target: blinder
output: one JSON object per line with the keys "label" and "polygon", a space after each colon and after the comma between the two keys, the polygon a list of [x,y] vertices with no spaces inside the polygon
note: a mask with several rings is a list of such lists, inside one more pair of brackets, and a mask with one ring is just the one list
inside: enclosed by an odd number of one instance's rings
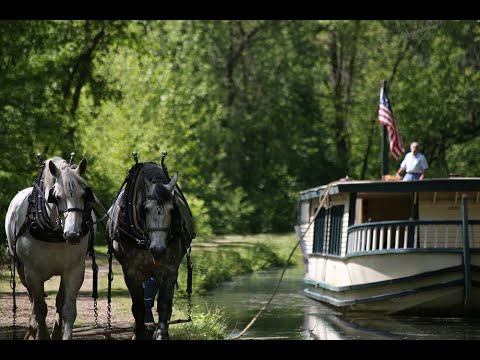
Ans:
{"label": "blinder", "polygon": [[92,191],[90,187],[86,187],[84,188],[85,192],[85,202],[90,203],[90,202],[94,202],[94,196]]}
{"label": "blinder", "polygon": [[49,194],[47,200],[48,203],[54,203],[56,204],[58,200],[58,197],[54,195],[54,188],[52,187],[49,192]]}
{"label": "blinder", "polygon": [[[87,203],[95,202],[93,193],[90,187],[86,187],[84,188],[85,192],[84,196],[86,204]],[[54,189],[53,187],[49,190],[49,194],[47,200],[48,203],[54,203],[56,204],[58,200],[58,197],[54,195]]]}

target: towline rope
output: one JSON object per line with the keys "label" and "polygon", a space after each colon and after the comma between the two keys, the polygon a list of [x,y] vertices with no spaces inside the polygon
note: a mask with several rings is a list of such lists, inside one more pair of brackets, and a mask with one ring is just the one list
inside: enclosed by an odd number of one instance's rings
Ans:
{"label": "towline rope", "polygon": [[339,181],[335,181],[330,183],[326,186],[325,190],[322,196],[319,200],[319,206],[316,211],[312,219],[309,223],[305,231],[299,239],[293,248],[290,254],[282,271],[281,275],[273,292],[267,303],[260,310],[252,319],[250,322],[238,335],[228,338],[230,340],[234,340],[238,339],[245,334],[245,333],[255,322],[260,316],[268,307],[272,301],[276,294],[278,290],[284,275],[288,266],[289,262],[298,246],[304,238],[310,227],[315,220],[320,210],[324,206],[331,188],[335,184]]}

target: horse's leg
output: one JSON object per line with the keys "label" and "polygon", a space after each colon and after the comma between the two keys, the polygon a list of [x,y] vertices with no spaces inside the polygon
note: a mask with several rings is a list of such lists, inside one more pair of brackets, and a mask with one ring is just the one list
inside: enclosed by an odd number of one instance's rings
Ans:
{"label": "horse's leg", "polygon": [[42,340],[49,339],[46,323],[47,307],[45,300],[44,285],[43,279],[41,279],[35,271],[29,271],[25,270],[25,279],[33,304],[32,309],[33,309],[29,327],[27,331],[26,338],[31,332],[31,336],[35,334],[35,339]]}
{"label": "horse's leg", "polygon": [[76,267],[72,269],[68,272],[63,274],[61,282],[64,284],[64,304],[61,312],[63,325],[63,331],[62,340],[71,340],[72,338],[73,325],[75,321],[77,314],[76,302],[79,291],[84,281],[85,269],[85,263],[83,262]]}
{"label": "horse's leg", "polygon": [[27,329],[23,339],[26,340],[35,339],[35,338],[37,331],[38,325],[35,320],[33,312],[33,303],[32,305],[32,312],[30,316],[28,328]]}
{"label": "horse's leg", "polygon": [[33,310],[33,302],[32,297],[25,278],[24,268],[21,263],[17,263],[17,271],[19,275],[21,282],[27,290],[30,303],[31,307],[31,313],[30,315],[28,327],[24,336],[24,340],[28,340],[31,338],[35,338],[38,325],[35,320],[35,318]]}
{"label": "horse's leg", "polygon": [[156,340],[169,340],[168,326],[168,322],[171,318],[174,292],[174,288],[177,276],[169,276],[169,279],[163,281],[159,286],[159,291],[157,303],[157,311],[159,316],[159,320],[155,336]]}
{"label": "horse's leg", "polygon": [[58,293],[56,299],[56,313],[55,320],[51,335],[51,339],[56,340],[61,340],[62,336],[62,327],[63,323],[62,318],[62,311],[65,301],[65,288],[63,279],[61,279]]}
{"label": "horse's leg", "polygon": [[[134,331],[134,339],[138,340],[147,339],[147,329],[144,322],[145,318],[145,309],[144,296],[143,283],[132,277],[125,275],[124,278],[127,286],[131,295],[132,301],[132,305],[131,309],[133,316],[135,320]],[[124,274],[128,274],[125,268]]]}

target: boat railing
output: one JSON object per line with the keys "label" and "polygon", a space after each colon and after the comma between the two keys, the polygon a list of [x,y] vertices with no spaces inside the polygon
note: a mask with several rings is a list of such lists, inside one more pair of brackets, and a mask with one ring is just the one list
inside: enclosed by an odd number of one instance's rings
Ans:
{"label": "boat railing", "polygon": [[[371,222],[353,225],[348,228],[346,254],[381,250],[396,249],[443,248],[463,248],[462,231],[462,220],[404,220],[400,221],[391,221]],[[480,220],[469,220],[468,223],[470,248],[480,248]]]}

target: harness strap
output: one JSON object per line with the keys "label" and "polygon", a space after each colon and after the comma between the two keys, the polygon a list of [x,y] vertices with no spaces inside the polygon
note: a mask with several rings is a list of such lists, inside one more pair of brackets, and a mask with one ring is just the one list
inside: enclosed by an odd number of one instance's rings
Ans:
{"label": "harness strap", "polygon": [[193,265],[190,257],[191,247],[189,247],[186,254],[187,260],[187,288],[186,290],[189,295],[194,291],[192,291],[193,269]]}
{"label": "harness strap", "polygon": [[35,238],[42,241],[51,242],[64,242],[62,230],[51,226],[50,219],[47,215],[47,207],[51,214],[52,211],[40,185],[43,183],[42,177],[45,170],[45,162],[43,162],[37,177],[33,183],[33,189],[31,195],[31,204],[32,202],[31,211],[27,211],[27,217],[30,218],[25,221],[29,223],[29,233]]}
{"label": "harness strap", "polygon": [[47,215],[47,209],[52,214],[52,209],[49,205],[50,197],[47,199],[40,185],[43,182],[42,177],[45,170],[45,162],[44,162],[35,181],[33,183],[33,189],[29,199],[29,205],[24,223],[21,227],[19,233],[20,235],[27,227],[31,235],[35,238],[42,241],[56,243],[65,241],[61,227],[61,223],[60,214],[67,214],[70,212],[83,212],[82,231],[82,237],[88,233],[89,229],[88,223],[92,222],[91,213],[92,206],[89,203],[94,200],[94,195],[90,187],[85,188],[86,194],[84,205],[84,209],[76,208],[68,208],[64,210],[58,210],[57,225],[53,228]]}
{"label": "harness strap", "polygon": [[12,316],[12,323],[13,333],[12,340],[17,340],[17,336],[16,332],[17,328],[16,319],[16,312],[17,308],[16,299],[16,283],[15,279],[16,275],[16,253],[13,254],[11,263],[9,266],[11,273],[10,286],[12,290],[13,299]]}
{"label": "harness strap", "polygon": [[92,267],[92,275],[93,273],[92,282],[92,297],[94,300],[94,314],[95,328],[98,328],[98,312],[97,308],[98,288],[98,267],[95,260],[95,255],[93,246],[92,245],[91,249]]}
{"label": "harness strap", "polygon": [[42,196],[45,201],[44,205],[45,205],[51,213],[52,210],[48,204],[48,200],[47,199],[43,193],[42,189],[41,189],[37,183],[38,182],[34,182],[33,185],[36,189],[39,195],[40,194]]}
{"label": "harness strap", "polygon": [[148,232],[155,232],[162,231],[166,232],[170,229],[169,228],[163,227],[151,227],[153,228],[148,228],[143,231]]}
{"label": "harness strap", "polygon": [[64,210],[61,210],[57,211],[60,213],[77,212],[83,212],[84,210],[85,209],[75,208],[68,208]]}
{"label": "harness strap", "polygon": [[[95,257],[94,240],[94,230],[93,223],[94,222],[90,221],[88,226],[89,228],[89,239],[87,255],[89,255],[92,259],[93,284],[92,294],[92,298],[97,299],[98,297],[98,267],[96,263]],[[91,218],[90,216],[90,220],[92,220]]]}
{"label": "harness strap", "polygon": [[111,329],[111,287],[113,279],[112,261],[113,255],[113,248],[111,239],[108,239],[108,252],[109,256],[108,261],[109,266],[108,277],[107,301],[107,324],[106,329]]}

